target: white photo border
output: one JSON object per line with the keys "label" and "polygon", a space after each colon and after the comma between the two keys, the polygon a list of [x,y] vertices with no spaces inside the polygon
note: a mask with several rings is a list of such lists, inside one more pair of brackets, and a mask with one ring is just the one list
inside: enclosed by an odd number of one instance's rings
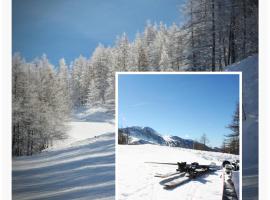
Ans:
{"label": "white photo border", "polygon": [[[242,72],[116,72],[115,75],[115,199],[117,200],[119,199],[118,194],[118,173],[118,168],[117,164],[119,163],[118,160],[118,107],[119,109],[118,100],[118,81],[119,75],[238,75],[239,77],[239,85],[238,83],[239,91],[239,105],[242,105]],[[239,153],[240,161],[239,192],[240,196],[239,200],[242,200],[242,177],[243,169],[242,148],[242,106],[239,106],[239,118],[240,140],[240,151]]]}
{"label": "white photo border", "polygon": [[1,94],[0,101],[0,157],[1,161],[0,180],[0,199],[7,200],[12,199],[12,167],[11,144],[11,116],[12,112],[11,107],[11,74],[12,64],[11,66],[12,58],[11,44],[12,42],[12,20],[11,16],[12,10],[12,0],[4,0],[0,2],[0,58],[0,96]]}

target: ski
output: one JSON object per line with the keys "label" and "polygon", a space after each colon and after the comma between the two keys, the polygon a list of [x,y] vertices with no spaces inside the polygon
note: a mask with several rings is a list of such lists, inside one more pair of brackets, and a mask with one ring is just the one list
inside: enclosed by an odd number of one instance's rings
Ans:
{"label": "ski", "polygon": [[215,170],[220,169],[220,166],[218,166],[214,163],[212,163],[209,165],[202,165],[196,162],[190,163],[192,164],[188,164],[185,162],[169,163],[155,162],[144,162],[150,164],[168,165],[176,165],[177,167],[176,171],[181,172],[187,172],[191,171],[195,169],[204,169]]}
{"label": "ski", "polygon": [[161,178],[165,178],[179,174],[179,172],[172,172],[163,174],[158,173],[153,176]]}
{"label": "ski", "polygon": [[172,180],[164,184],[164,189],[172,189],[185,183],[191,180],[191,178],[186,176],[182,177],[180,177]]}
{"label": "ski", "polygon": [[146,162],[149,163],[153,164],[172,165],[177,165],[177,167],[176,172],[173,172],[165,174],[156,174],[155,177],[166,178],[159,183],[164,186],[164,189],[172,189],[189,181],[203,175],[217,170],[221,168],[215,165],[215,163],[211,163],[210,165],[200,165],[199,163],[195,162],[188,164],[185,162],[170,163],[152,162]]}
{"label": "ski", "polygon": [[223,191],[222,200],[238,200],[238,196],[233,182],[232,179],[234,169],[235,171],[239,170],[239,164],[238,162],[234,163],[232,163],[228,161],[224,161],[223,164],[224,168],[223,169]]}
{"label": "ski", "polygon": [[196,162],[189,164],[188,164],[185,162],[170,163],[164,162],[144,162],[148,164],[152,164],[167,165],[177,165],[178,167],[182,167],[182,166],[186,167],[190,167],[194,165],[195,165],[199,168],[207,168],[216,167],[216,164],[214,163],[209,164],[211,165],[201,165]]}
{"label": "ski", "polygon": [[238,198],[235,190],[234,185],[232,181],[233,180],[227,179],[229,180],[225,180],[224,182],[223,195],[222,200],[238,200]]}
{"label": "ski", "polygon": [[172,189],[176,187],[186,183],[192,180],[193,179],[194,179],[207,173],[213,172],[211,171],[213,170],[205,169],[197,169],[193,171],[186,175],[187,176],[177,178],[170,181],[164,184],[164,189]]}

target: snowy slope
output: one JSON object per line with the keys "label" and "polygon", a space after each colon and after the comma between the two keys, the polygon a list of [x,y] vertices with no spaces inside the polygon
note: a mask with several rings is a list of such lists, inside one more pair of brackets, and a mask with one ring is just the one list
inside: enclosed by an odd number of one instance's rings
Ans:
{"label": "snowy slope", "polygon": [[193,142],[194,144],[193,140],[188,139],[184,139],[177,136],[165,136],[164,139],[165,139],[168,146],[177,147],[192,148],[193,148]]}
{"label": "snowy slope", "polygon": [[26,156],[13,159],[13,200],[36,199],[110,199],[114,199],[115,193],[115,138],[113,120],[113,116],[108,115],[108,110],[98,109],[75,113],[73,121],[69,123],[70,129],[68,132],[69,138],[64,141],[56,143],[57,145],[48,149],[40,154],[27,157]]}
{"label": "snowy slope", "polygon": [[132,127],[128,127],[120,129],[124,132],[128,134],[131,139],[130,144],[155,144],[176,147],[193,148],[193,141],[188,139],[184,139],[177,136],[170,136],[168,135],[164,136],[159,133],[153,129],[149,127],[145,127],[133,126]]}
{"label": "snowy slope", "polygon": [[117,188],[119,200],[133,200],[142,199],[147,200],[149,199],[162,200],[166,199],[171,200],[179,199],[214,200],[221,199],[223,187],[222,175],[222,171],[218,171],[212,174],[206,175],[174,189],[175,190],[164,190],[162,186],[162,179],[154,176],[157,173],[162,173],[175,172],[176,166],[166,165],[150,164],[145,162],[171,162],[175,163],[181,161],[185,161],[189,163],[196,161],[202,164],[209,164],[213,162],[220,165],[224,159],[231,160],[238,159],[238,156],[227,154],[194,150],[181,148],[147,144],[145,145],[118,145],[118,166],[117,170],[118,188]]}
{"label": "snowy slope", "polygon": [[227,71],[241,71],[242,73],[243,108],[246,118],[243,122],[242,136],[243,150],[243,199],[251,200],[258,199],[258,55],[254,55],[247,58],[240,62],[226,68]]}
{"label": "snowy slope", "polygon": [[130,127],[124,128],[122,130],[123,132],[128,134],[132,139],[132,142],[136,141],[140,141],[139,140],[144,142],[147,143],[157,144],[164,145],[166,144],[166,142],[162,136],[153,129],[149,127],[145,127],[134,126]]}
{"label": "snowy slope", "polygon": [[90,122],[92,121],[87,122],[83,121],[72,121],[68,123],[69,128],[68,133],[67,133],[69,137],[67,139],[58,141],[54,141],[53,146],[48,149],[47,149],[43,151],[48,151],[55,150],[61,148],[67,147],[72,145],[76,145],[76,142],[79,142],[86,139],[95,137],[106,133],[111,132],[114,130],[114,124],[110,123]]}

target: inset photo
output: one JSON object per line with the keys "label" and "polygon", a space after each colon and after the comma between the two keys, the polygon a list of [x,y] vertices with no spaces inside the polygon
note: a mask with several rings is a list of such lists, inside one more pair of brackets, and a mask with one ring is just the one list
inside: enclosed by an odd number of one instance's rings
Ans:
{"label": "inset photo", "polygon": [[185,199],[208,200],[242,200],[242,195],[242,117],[242,90],[241,82],[242,78],[241,72],[212,72],[200,73],[196,72],[178,73],[145,73],[135,72],[131,73],[119,72],[116,76],[116,134],[117,139],[116,152],[116,197],[120,200],[135,200],[139,199],[150,200],[165,200]]}

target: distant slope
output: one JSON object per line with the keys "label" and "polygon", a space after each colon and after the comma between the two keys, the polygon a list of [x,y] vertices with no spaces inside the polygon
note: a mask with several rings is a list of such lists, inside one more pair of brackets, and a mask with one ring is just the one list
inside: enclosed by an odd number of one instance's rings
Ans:
{"label": "distant slope", "polygon": [[[99,108],[98,115],[94,110],[77,113],[76,118],[74,117],[73,121],[69,123],[71,128],[68,133],[70,138],[64,142],[58,143],[58,147],[53,147],[37,155],[13,158],[12,177],[12,193],[14,200],[43,199],[57,199],[61,200],[72,199],[83,199],[87,200],[92,199],[96,199],[111,200],[115,199],[115,136],[114,131],[113,118],[109,119],[108,115],[104,115]],[[80,120],[82,116],[88,120],[92,121]]]}
{"label": "distant slope", "polygon": [[[156,144],[165,146],[178,147],[193,149],[194,141],[189,139],[184,139],[180,137],[176,136],[163,136],[153,129],[149,127],[145,127],[133,126],[132,127],[120,128],[120,130],[124,133],[128,134],[131,139],[130,144],[137,144],[135,145],[142,144]],[[206,147],[209,150],[213,150],[212,148]]]}
{"label": "distant slope", "polygon": [[168,146],[177,147],[182,147],[192,149],[194,144],[194,141],[189,139],[184,139],[177,136],[167,136],[166,138],[165,136],[166,144],[167,142]]}

